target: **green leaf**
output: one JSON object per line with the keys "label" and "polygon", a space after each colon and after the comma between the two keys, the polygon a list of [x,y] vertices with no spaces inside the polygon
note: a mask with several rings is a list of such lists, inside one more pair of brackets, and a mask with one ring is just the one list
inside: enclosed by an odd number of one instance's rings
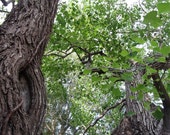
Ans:
{"label": "green leaf", "polygon": [[121,75],[122,79],[126,80],[127,81],[132,81],[133,77],[132,79],[132,73],[125,73]]}
{"label": "green leaf", "polygon": [[159,109],[161,108],[157,108],[153,113],[153,115],[157,120],[161,120],[163,118],[163,114],[161,110]]}
{"label": "green leaf", "polygon": [[96,81],[97,82],[101,80],[102,79],[98,76],[92,76],[92,81]]}
{"label": "green leaf", "polygon": [[107,72],[108,70],[108,68],[101,68],[103,72]]}
{"label": "green leaf", "polygon": [[144,95],[142,91],[139,91],[138,94],[138,100],[143,100],[143,97]]}
{"label": "green leaf", "polygon": [[133,87],[131,88],[132,92],[140,91],[144,91],[146,88],[144,85],[140,84],[139,84],[135,87]]}
{"label": "green leaf", "polygon": [[110,77],[109,79],[111,82],[115,82],[118,78],[114,77]]}
{"label": "green leaf", "polygon": [[170,84],[167,84],[167,91],[170,92]]}
{"label": "green leaf", "polygon": [[147,69],[147,73],[148,75],[151,74],[156,73],[158,71],[148,66],[145,68]]}
{"label": "green leaf", "polygon": [[170,52],[170,47],[169,46],[165,46],[161,48],[160,51],[163,55],[164,56],[168,56]]}
{"label": "green leaf", "polygon": [[91,73],[91,70],[87,69],[86,69],[82,72],[86,75]]}
{"label": "green leaf", "polygon": [[131,48],[133,52],[137,52],[137,53],[142,51],[144,49],[142,48],[133,47]]}
{"label": "green leaf", "polygon": [[144,22],[145,24],[149,24],[154,27],[156,28],[161,25],[162,25],[162,23],[161,19],[157,17],[157,11],[153,11],[149,12],[145,17],[144,15]]}
{"label": "green leaf", "polygon": [[144,44],[145,43],[145,39],[144,41],[141,37],[135,36],[130,37],[136,42],[140,44]]}
{"label": "green leaf", "polygon": [[152,49],[156,47],[158,47],[158,43],[156,41],[152,40],[150,42],[151,46],[148,48]]}
{"label": "green leaf", "polygon": [[121,56],[125,57],[125,56],[129,55],[129,52],[125,50],[124,49],[121,53],[120,52]]}
{"label": "green leaf", "polygon": [[159,13],[170,13],[170,3],[158,3],[157,6]]}
{"label": "green leaf", "polygon": [[117,98],[121,97],[121,94],[120,89],[113,89],[112,92],[113,96]]}
{"label": "green leaf", "polygon": [[165,57],[161,57],[156,60],[159,62],[166,62],[166,58]]}

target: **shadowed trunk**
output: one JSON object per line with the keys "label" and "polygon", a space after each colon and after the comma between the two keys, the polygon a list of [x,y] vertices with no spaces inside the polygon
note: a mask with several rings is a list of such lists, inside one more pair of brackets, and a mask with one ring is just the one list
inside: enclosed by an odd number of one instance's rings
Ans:
{"label": "shadowed trunk", "polygon": [[0,135],[37,135],[41,133],[41,125],[43,121],[45,112],[46,102],[46,96],[44,84],[44,80],[40,69],[41,59],[45,48],[49,38],[49,35],[51,31],[54,18],[57,10],[58,0],[19,0],[18,4],[12,10],[9,14],[4,22],[0,27]]}

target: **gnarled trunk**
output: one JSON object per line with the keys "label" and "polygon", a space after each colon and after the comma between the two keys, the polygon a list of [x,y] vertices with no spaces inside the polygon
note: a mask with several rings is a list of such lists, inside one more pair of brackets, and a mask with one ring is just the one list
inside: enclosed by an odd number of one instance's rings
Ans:
{"label": "gnarled trunk", "polygon": [[12,10],[9,14],[4,22],[0,27],[0,135],[36,135],[40,134],[41,130],[41,125],[44,118],[45,109],[46,103],[46,96],[43,77],[40,68],[41,59],[51,31],[53,22],[56,12],[58,0],[19,0],[18,4]]}

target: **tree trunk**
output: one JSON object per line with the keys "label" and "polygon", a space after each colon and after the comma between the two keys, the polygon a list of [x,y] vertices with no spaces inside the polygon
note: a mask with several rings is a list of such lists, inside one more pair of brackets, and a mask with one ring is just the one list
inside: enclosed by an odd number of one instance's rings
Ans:
{"label": "tree trunk", "polygon": [[[132,93],[131,88],[135,88],[138,84],[143,84],[142,79],[143,72],[139,66],[141,65],[134,65],[133,70],[135,67],[135,70],[133,78],[134,78],[132,82],[125,82],[126,96],[126,113],[127,115],[125,116],[118,127],[113,131],[112,135],[161,135],[162,124],[162,120],[160,121],[156,120],[153,116],[152,114],[153,110],[146,110],[144,107],[144,102],[148,102],[148,98],[146,94],[141,101],[138,98],[138,92],[133,92]],[[129,115],[127,114],[131,114],[132,115]]]}
{"label": "tree trunk", "polygon": [[11,11],[4,22],[0,27],[0,92],[0,135],[37,135],[41,133],[41,125],[43,121],[45,112],[46,102],[46,94],[44,84],[44,80],[40,69],[41,59],[45,48],[48,41],[55,15],[57,10],[58,0],[19,0],[18,4]]}

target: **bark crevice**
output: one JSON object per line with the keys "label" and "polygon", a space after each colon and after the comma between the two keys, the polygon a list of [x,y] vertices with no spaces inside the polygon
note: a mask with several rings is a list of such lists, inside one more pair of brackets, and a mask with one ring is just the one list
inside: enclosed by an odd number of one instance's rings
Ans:
{"label": "bark crevice", "polygon": [[22,72],[20,72],[19,75],[19,88],[20,96],[23,102],[22,107],[23,111],[27,112],[29,109],[31,105],[31,99],[32,95],[31,91],[32,87],[31,89],[31,83],[26,73]]}

